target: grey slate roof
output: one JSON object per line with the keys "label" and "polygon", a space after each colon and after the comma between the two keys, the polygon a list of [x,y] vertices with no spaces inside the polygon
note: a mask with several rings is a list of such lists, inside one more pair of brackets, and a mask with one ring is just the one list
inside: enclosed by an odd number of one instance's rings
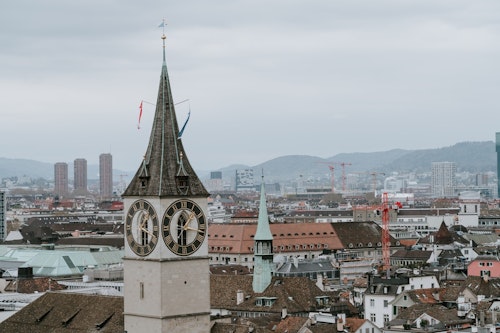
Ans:
{"label": "grey slate roof", "polygon": [[123,297],[120,297],[66,293],[49,292],[39,298],[23,308],[0,324],[0,332],[33,333],[42,333],[51,332],[55,333],[72,332],[109,332],[123,332],[124,328],[123,315]]}
{"label": "grey slate roof", "polygon": [[404,319],[408,320],[412,322],[425,312],[430,316],[438,320],[447,327],[450,326],[462,324],[469,323],[473,322],[473,320],[466,318],[461,318],[457,316],[457,309],[449,309],[444,306],[436,304],[417,304],[410,307],[401,310],[396,319]]}
{"label": "grey slate roof", "polygon": [[498,297],[500,294],[500,278],[495,278],[485,279],[481,277],[477,276],[468,276],[466,280],[464,281],[463,285],[463,289],[468,288],[476,295],[483,295],[488,298],[491,297]]}
{"label": "grey slate roof", "polygon": [[432,254],[432,251],[410,250],[402,249],[398,249],[395,253],[391,254],[391,259],[398,259],[417,260],[421,260],[425,262],[429,259]]}
{"label": "grey slate roof", "polygon": [[[281,313],[282,308],[286,308],[289,314],[305,313],[317,310],[317,306],[315,302],[315,297],[329,296],[332,300],[334,296],[333,292],[322,291],[315,285],[314,281],[304,277],[273,277],[270,285],[261,293],[257,293],[253,292],[252,283],[252,276],[248,275],[211,275],[210,285],[211,295],[211,308],[224,308],[233,311],[244,311],[274,313]],[[277,299],[272,306],[257,306],[255,300],[260,297],[272,297]],[[237,305],[236,298],[239,289],[245,294],[245,299],[242,303]]]}
{"label": "grey slate roof", "polygon": [[282,265],[277,271],[277,273],[292,273],[315,272],[327,272],[331,271],[336,270],[330,262],[325,260],[326,261],[311,261],[297,262],[297,268],[293,262],[287,262]]}
{"label": "grey slate roof", "polygon": [[[340,222],[331,224],[345,248],[372,247],[380,247],[380,243],[382,238],[382,228],[374,222],[370,221],[365,222]],[[390,240],[391,246],[396,246],[397,240],[390,235]]]}
{"label": "grey slate roof", "polygon": [[[182,140],[178,137],[179,131],[165,58],[165,44],[163,54],[163,61],[155,113],[148,147],[143,160],[138,170],[122,196],[149,196],[172,197],[182,196],[201,197],[208,197],[209,194],[191,166],[183,147]],[[187,181],[188,186],[184,186],[183,181]]]}

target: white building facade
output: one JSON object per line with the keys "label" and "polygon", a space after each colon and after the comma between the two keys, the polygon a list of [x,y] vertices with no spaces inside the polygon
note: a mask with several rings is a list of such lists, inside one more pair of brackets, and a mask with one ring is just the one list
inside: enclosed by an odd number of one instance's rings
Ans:
{"label": "white building facade", "polygon": [[431,188],[433,197],[453,197],[455,194],[456,180],[455,176],[456,172],[456,163],[452,162],[433,162],[431,168],[432,175],[431,176]]}

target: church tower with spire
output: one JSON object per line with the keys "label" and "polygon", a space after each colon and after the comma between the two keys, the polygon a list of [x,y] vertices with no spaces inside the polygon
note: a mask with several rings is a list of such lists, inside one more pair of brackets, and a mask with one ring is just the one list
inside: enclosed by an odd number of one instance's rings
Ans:
{"label": "church tower with spire", "polygon": [[262,176],[260,195],[258,222],[256,233],[254,239],[254,259],[253,284],[253,291],[257,293],[263,292],[271,282],[273,271],[273,237],[270,230],[265,191],[264,177]]}
{"label": "church tower with spire", "polygon": [[185,332],[210,332],[210,303],[209,266],[207,236],[207,199],[209,194],[191,166],[183,147],[179,132],[166,63],[165,50],[166,35],[163,33],[163,59],[156,108],[148,146],[143,159],[137,171],[123,195],[125,216],[124,295],[124,324],[126,333],[164,332],[175,333]]}

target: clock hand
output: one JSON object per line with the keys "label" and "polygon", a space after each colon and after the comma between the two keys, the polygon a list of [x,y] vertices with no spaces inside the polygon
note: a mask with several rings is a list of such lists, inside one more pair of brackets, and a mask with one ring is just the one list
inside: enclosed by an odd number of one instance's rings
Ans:
{"label": "clock hand", "polygon": [[183,230],[192,230],[198,232],[199,232],[199,229],[197,229],[190,227],[184,227]]}
{"label": "clock hand", "polygon": [[192,221],[195,215],[194,211],[193,213],[192,211],[189,215],[188,219],[184,225],[183,228],[183,230],[187,230],[189,225]]}
{"label": "clock hand", "polygon": [[139,229],[143,229],[145,225],[149,218],[149,213],[147,212],[145,212],[142,217],[142,219],[139,225]]}
{"label": "clock hand", "polygon": [[147,229],[145,228],[141,228],[142,231],[147,233],[148,234],[152,237],[155,238],[156,236]]}

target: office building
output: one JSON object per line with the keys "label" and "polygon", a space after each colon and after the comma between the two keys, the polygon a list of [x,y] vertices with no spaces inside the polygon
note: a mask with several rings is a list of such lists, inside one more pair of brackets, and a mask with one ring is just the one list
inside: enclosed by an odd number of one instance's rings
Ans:
{"label": "office building", "polygon": [[431,170],[432,174],[431,188],[433,197],[451,197],[455,196],[456,178],[455,179],[456,169],[456,163],[452,162],[433,162]]}
{"label": "office building", "polygon": [[222,179],[222,171],[212,171],[210,174],[210,179]]}
{"label": "office building", "polygon": [[66,195],[68,192],[68,164],[63,162],[59,162],[54,164],[54,191],[55,195],[62,196]]}
{"label": "office building", "polygon": [[74,192],[79,193],[86,193],[87,191],[87,160],[82,158],[79,158],[74,160]]}
{"label": "office building", "polygon": [[104,153],[99,156],[99,169],[100,191],[100,195],[102,199],[111,198],[113,193],[113,185],[112,162],[112,155],[108,153]]}
{"label": "office building", "polygon": [[224,185],[222,177],[222,172],[220,171],[212,171],[210,174],[210,179],[204,181],[204,184],[209,192],[216,192],[221,191],[224,189]]}
{"label": "office building", "polygon": [[253,170],[254,169],[242,169],[240,170],[236,170],[236,190],[237,192],[244,191],[255,191],[254,177]]}

